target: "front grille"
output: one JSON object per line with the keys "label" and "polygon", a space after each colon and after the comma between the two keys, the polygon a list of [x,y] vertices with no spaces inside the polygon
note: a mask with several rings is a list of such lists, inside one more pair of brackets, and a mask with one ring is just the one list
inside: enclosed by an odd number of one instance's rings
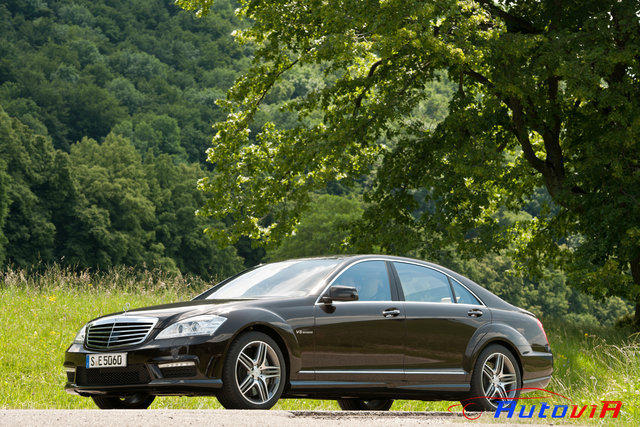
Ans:
{"label": "front grille", "polygon": [[117,385],[144,384],[150,382],[150,377],[147,368],[143,365],[134,365],[124,368],[94,368],[88,369],[84,367],[78,367],[76,374],[76,384],[80,386],[102,386]]}
{"label": "front grille", "polygon": [[67,377],[67,381],[70,383],[73,383],[74,381],[75,373],[71,371],[67,371],[66,373]]}
{"label": "front grille", "polygon": [[110,349],[135,345],[143,342],[151,331],[157,321],[155,318],[122,316],[118,316],[98,320],[89,324],[87,329],[86,340],[86,345],[89,348],[102,349]]}
{"label": "front grille", "polygon": [[162,374],[164,378],[177,378],[192,377],[197,375],[197,371],[195,366],[187,366],[185,367],[181,367],[165,368],[161,369]]}

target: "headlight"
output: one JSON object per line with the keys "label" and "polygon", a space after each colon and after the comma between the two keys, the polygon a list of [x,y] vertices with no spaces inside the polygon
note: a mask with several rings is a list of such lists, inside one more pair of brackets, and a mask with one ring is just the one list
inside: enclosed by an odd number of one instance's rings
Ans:
{"label": "headlight", "polygon": [[81,344],[84,343],[86,332],[86,326],[87,325],[83,326],[77,334],[73,342]]}
{"label": "headlight", "polygon": [[163,339],[183,337],[194,336],[212,335],[226,320],[226,318],[215,315],[202,315],[185,319],[177,322],[169,326],[160,332],[156,337],[156,339]]}

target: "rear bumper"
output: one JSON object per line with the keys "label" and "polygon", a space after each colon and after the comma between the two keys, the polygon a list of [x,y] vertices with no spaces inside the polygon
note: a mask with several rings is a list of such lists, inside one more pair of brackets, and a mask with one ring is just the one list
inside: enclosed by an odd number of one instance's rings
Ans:
{"label": "rear bumper", "polygon": [[523,393],[531,392],[536,390],[530,390],[535,388],[544,389],[548,385],[551,379],[551,376],[547,376],[545,377],[534,378],[527,380],[523,381]]}
{"label": "rear bumper", "polygon": [[[553,354],[550,352],[541,352],[532,351],[520,355],[523,371],[523,388],[545,388],[550,382],[553,371]],[[533,390],[522,390],[525,392]]]}
{"label": "rear bumper", "polygon": [[[65,353],[64,367],[67,377],[65,389],[68,393],[85,396],[94,395],[121,395],[142,392],[154,395],[215,395],[218,389],[222,387],[221,370],[227,341],[213,340],[208,336],[209,341],[202,339],[165,340],[165,343],[153,341],[129,350],[115,350],[111,352],[127,352],[127,367],[115,368],[86,368],[86,355],[101,352],[87,349],[82,344],[73,344]],[[188,365],[179,368],[169,367],[165,364],[178,362]]]}

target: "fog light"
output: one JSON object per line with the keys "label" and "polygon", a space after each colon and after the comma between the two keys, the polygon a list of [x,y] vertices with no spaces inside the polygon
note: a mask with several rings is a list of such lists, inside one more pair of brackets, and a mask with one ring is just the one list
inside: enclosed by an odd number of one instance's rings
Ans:
{"label": "fog light", "polygon": [[195,362],[193,361],[186,361],[182,362],[174,362],[168,363],[158,364],[158,367],[162,369],[169,368],[182,367],[186,367],[195,366]]}
{"label": "fog light", "polygon": [[67,382],[69,383],[73,383],[75,380],[76,372],[76,368],[74,367],[64,367],[64,371],[66,375]]}

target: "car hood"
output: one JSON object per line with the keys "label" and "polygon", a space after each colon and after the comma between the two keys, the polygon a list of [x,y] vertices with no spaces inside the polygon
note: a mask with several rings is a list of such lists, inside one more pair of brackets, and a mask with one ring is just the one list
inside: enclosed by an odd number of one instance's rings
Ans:
{"label": "car hood", "polygon": [[218,314],[222,315],[240,304],[244,305],[249,304],[255,300],[243,299],[239,300],[197,300],[152,306],[114,313],[102,317],[119,316],[134,316],[151,317],[159,319],[155,327],[162,327],[170,323],[189,317],[206,314]]}

